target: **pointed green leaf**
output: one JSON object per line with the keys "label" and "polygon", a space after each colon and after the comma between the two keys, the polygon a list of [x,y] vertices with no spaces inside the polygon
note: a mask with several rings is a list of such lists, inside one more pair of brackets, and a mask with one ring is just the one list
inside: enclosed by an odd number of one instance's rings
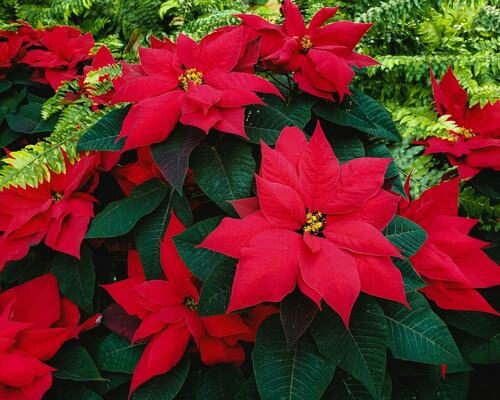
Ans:
{"label": "pointed green leaf", "polygon": [[252,357],[257,385],[262,400],[288,399],[293,400],[319,400],[332,380],[335,369],[335,364],[319,353],[313,340],[307,336],[303,336],[294,346],[288,346],[278,316],[274,316],[265,321],[259,329]]}
{"label": "pointed green leaf", "polygon": [[190,364],[189,356],[186,355],[175,367],[165,374],[153,378],[136,389],[131,397],[131,400],[173,400],[179,393],[188,375]]}
{"label": "pointed green leaf", "polygon": [[61,293],[78,305],[80,309],[89,314],[93,314],[93,298],[95,286],[95,281],[96,277],[93,263],[91,250],[84,245],[81,250],[81,261],[75,258],[64,254],[57,254],[51,265],[50,270],[56,277],[58,282]]}
{"label": "pointed green leaf", "polygon": [[328,357],[345,371],[361,382],[376,399],[380,397],[385,373],[388,330],[382,309],[373,298],[361,297],[356,303],[350,318],[349,330],[347,329],[339,316],[330,309],[326,309],[318,315],[311,329],[319,349],[321,353]]}
{"label": "pointed green leaf", "polygon": [[200,145],[195,149],[191,158],[191,164],[196,182],[202,191],[223,210],[227,213],[232,215],[236,215],[234,208],[228,201],[249,197],[256,165],[252,153],[252,148],[249,144],[238,139],[228,138],[228,139],[214,146],[206,144]]}
{"label": "pointed green leaf", "polygon": [[178,252],[190,271],[196,276],[203,281],[207,279],[210,274],[219,264],[228,259],[225,255],[206,249],[197,247],[217,226],[221,222],[221,217],[214,217],[200,222],[190,227],[185,231],[173,238]]}
{"label": "pointed green leaf", "polygon": [[286,339],[288,344],[293,344],[303,335],[314,319],[318,311],[316,303],[304,295],[298,290],[296,290],[285,297],[280,304],[280,317],[285,334]]}
{"label": "pointed green leaf", "polygon": [[371,136],[385,139],[391,141],[401,141],[401,137],[394,122],[393,121],[389,112],[372,98],[357,90],[353,90],[353,95],[347,99],[347,104],[338,105],[337,103],[323,101],[315,106],[313,110],[316,115],[338,125],[349,126],[366,133]]}
{"label": "pointed green leaf", "polygon": [[267,105],[253,105],[246,107],[245,130],[251,141],[258,144],[262,140],[269,145],[273,145],[279,136],[283,128],[290,126],[296,126],[303,129],[311,118],[311,108],[316,101],[314,97],[304,94],[293,98],[289,105],[275,96],[269,95],[263,96]]}
{"label": "pointed green leaf", "polygon": [[125,338],[114,333],[110,333],[99,346],[96,352],[96,361],[99,368],[106,371],[132,374],[144,349],[144,345],[140,344],[132,344]]}
{"label": "pointed green leaf", "polygon": [[77,145],[77,151],[117,151],[121,150],[125,142],[125,139],[117,140],[122,127],[123,122],[127,114],[130,107],[125,107],[112,110],[108,113],[85,132],[80,139]]}
{"label": "pointed green leaf", "polygon": [[500,332],[489,339],[485,341],[478,338],[470,337],[464,340],[461,344],[461,348],[465,358],[468,362],[476,364],[500,364]]}
{"label": "pointed green leaf", "polygon": [[384,230],[383,233],[390,242],[401,250],[401,252],[405,257],[409,257],[415,254],[425,242],[427,238],[426,232],[417,224],[410,220],[397,215],[396,215]]}
{"label": "pointed green leaf", "polygon": [[389,330],[389,339],[388,344],[393,356],[398,359],[435,365],[448,364],[463,364],[463,359],[445,323],[433,312],[425,298],[419,292],[411,292],[406,294],[410,309],[398,303],[386,302],[383,306]]}
{"label": "pointed green leaf", "polygon": [[411,291],[415,291],[420,289],[426,286],[426,284],[418,274],[410,262],[406,259],[399,259],[393,258],[394,265],[400,270],[402,275],[406,292]]}
{"label": "pointed green leaf", "polygon": [[234,260],[228,260],[215,267],[204,282],[201,292],[199,302],[199,313],[203,316],[217,315],[224,314],[229,304],[230,295],[236,269],[236,266]]}
{"label": "pointed green leaf", "polygon": [[418,385],[417,389],[422,399],[429,400],[465,400],[468,398],[469,378],[470,373],[466,372],[452,374],[447,373],[443,379],[440,375],[430,376],[426,376],[420,380],[420,385]]}
{"label": "pointed green leaf", "polygon": [[97,381],[103,379],[100,374],[98,369],[90,355],[84,347],[72,343],[68,343],[47,363],[58,370],[53,373],[56,378],[65,379],[76,381]]}
{"label": "pointed green leaf", "polygon": [[178,125],[163,143],[156,144],[151,147],[151,152],[154,160],[161,172],[163,176],[175,189],[178,193],[182,193],[182,190],[188,167],[189,158],[193,150],[202,140],[206,135],[200,129],[190,126]]}
{"label": "pointed green leaf", "polygon": [[228,365],[217,365],[197,370],[191,371],[179,396],[175,399],[182,400],[234,400],[236,394],[243,384],[244,380],[242,372],[236,367]]}
{"label": "pointed green leaf", "polygon": [[166,195],[168,191],[167,187],[157,180],[150,180],[134,189],[130,196],[124,199],[109,203],[102,212],[97,215],[93,220],[87,233],[87,238],[105,238],[121,236],[129,232],[141,218],[155,210]]}
{"label": "pointed green leaf", "polygon": [[86,386],[80,383],[64,381],[55,380],[51,388],[43,397],[44,400],[59,400],[63,399],[68,400],[103,400],[103,398],[97,393]]}

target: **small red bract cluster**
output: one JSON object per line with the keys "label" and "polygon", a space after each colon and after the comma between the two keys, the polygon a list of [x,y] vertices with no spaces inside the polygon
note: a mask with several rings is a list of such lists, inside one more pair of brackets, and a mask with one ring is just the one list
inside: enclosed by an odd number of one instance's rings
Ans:
{"label": "small red bract cluster", "polygon": [[461,178],[466,179],[474,176],[483,169],[490,168],[500,172],[500,101],[489,103],[483,107],[478,104],[469,108],[467,94],[455,77],[450,66],[438,85],[431,70],[431,79],[437,111],[440,116],[447,115],[457,124],[458,130],[450,132],[454,139],[430,138],[424,142],[426,148],[425,152],[429,154],[442,153],[446,155],[450,163],[457,166]]}

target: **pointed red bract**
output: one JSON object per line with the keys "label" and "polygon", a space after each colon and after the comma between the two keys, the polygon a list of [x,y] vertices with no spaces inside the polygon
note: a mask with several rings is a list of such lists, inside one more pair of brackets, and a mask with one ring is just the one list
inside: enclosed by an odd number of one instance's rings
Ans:
{"label": "pointed red bract", "polygon": [[[183,124],[198,127],[207,133],[211,128],[245,137],[244,124],[244,106],[251,104],[262,104],[262,100],[254,92],[271,93],[281,96],[277,89],[266,80],[253,74],[253,67],[245,63],[252,62],[252,56],[247,53],[247,46],[254,46],[252,41],[248,42],[245,29],[241,28],[219,31],[204,37],[198,44],[187,36],[180,34],[177,43],[154,41],[154,49],[140,49],[139,54],[140,59],[139,74],[124,76],[113,98],[114,102],[130,102],[134,103],[123,124],[120,136],[126,138],[125,149],[137,148],[165,140],[179,121]],[[243,67],[239,62],[245,57],[251,57],[243,61]]]}
{"label": "pointed red bract", "polygon": [[427,190],[417,200],[401,202],[399,214],[414,221],[424,228],[429,237],[417,254],[413,256],[410,260],[417,272],[423,277],[427,284],[421,291],[441,308],[445,309],[471,311],[479,311],[498,314],[487,302],[476,289],[500,285],[500,267],[482,251],[489,243],[469,236],[469,232],[478,220],[466,218],[458,216],[459,179],[457,178]]}
{"label": "pointed red bract", "polygon": [[97,314],[79,326],[80,314],[76,305],[66,298],[61,298],[56,278],[52,274],[47,274],[7,290],[0,295],[0,398],[4,399],[16,398],[28,400],[40,400],[52,384],[52,373],[54,369],[43,363],[53,357],[65,342],[76,337],[83,330],[98,325],[100,318]]}
{"label": "pointed red bract", "polygon": [[52,174],[49,181],[45,181],[36,188],[27,187],[26,189],[12,187],[0,191],[0,202],[3,206],[0,210],[0,253],[0,271],[4,268],[7,262],[23,258],[28,252],[31,246],[38,244],[45,238],[45,244],[53,249],[79,258],[80,252],[80,246],[86,233],[88,225],[93,214],[93,203],[97,200],[89,194],[94,190],[98,180],[96,170],[100,162],[100,158],[97,154],[83,157],[72,166],[67,160],[65,173],[58,174]]}
{"label": "pointed red bract", "polygon": [[138,387],[153,377],[167,372],[177,365],[193,340],[200,353],[202,361],[206,364],[231,363],[238,365],[244,361],[245,353],[239,341],[254,341],[257,328],[270,313],[266,311],[261,319],[251,313],[248,322],[244,314],[203,317],[198,314],[199,291],[200,283],[189,271],[178,255],[173,242],[172,237],[182,232],[185,229],[173,212],[161,246],[161,263],[166,280],[154,280],[146,281],[142,272],[138,271],[138,267],[142,270],[137,251],[131,251],[129,258],[129,278],[103,287],[127,313],[139,317],[141,321],[134,335],[133,341],[149,341],[133,373],[130,395]]}
{"label": "pointed red bract", "polygon": [[[284,128],[273,151],[264,144],[262,151],[261,174],[257,178],[257,197],[260,208],[240,219],[226,218],[199,246],[239,259],[233,286],[228,312],[267,302],[279,302],[297,287],[320,307],[322,299],[339,314],[347,325],[353,305],[361,291],[406,304],[401,273],[389,257],[400,257],[399,251],[380,232],[394,216],[398,201],[397,196],[382,189],[385,173],[391,159],[359,158],[340,165],[319,124],[310,141],[297,128]],[[370,266],[371,261],[377,262],[374,266]]]}
{"label": "pointed red bract", "polygon": [[472,107],[468,106],[467,94],[454,75],[451,66],[438,84],[431,69],[431,80],[437,111],[440,116],[449,115],[449,120],[455,122],[458,128],[450,132],[451,139],[444,139],[433,137],[423,141],[425,152],[429,154],[442,153],[446,154],[450,163],[457,166],[460,177],[464,179],[472,177],[482,170],[489,168],[500,172],[500,102],[489,103],[482,107],[478,104]]}
{"label": "pointed red bract", "polygon": [[362,67],[378,64],[370,57],[353,52],[355,47],[372,24],[337,21],[325,25],[329,19],[335,15],[337,8],[322,8],[312,19],[307,28],[298,7],[290,0],[285,0],[282,6],[284,21],[282,25],[273,24],[255,15],[238,15],[244,26],[261,38],[260,55],[261,61],[264,66],[277,72],[288,73],[293,73],[293,77],[300,89],[315,96],[333,100],[333,93],[337,93],[341,101],[345,94],[350,94],[349,85],[355,74],[351,66]]}

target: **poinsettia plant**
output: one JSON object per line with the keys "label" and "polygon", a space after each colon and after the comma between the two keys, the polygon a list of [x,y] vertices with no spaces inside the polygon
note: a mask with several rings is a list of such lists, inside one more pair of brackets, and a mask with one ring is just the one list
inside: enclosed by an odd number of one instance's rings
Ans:
{"label": "poinsettia plant", "polygon": [[[8,129],[0,132],[5,153],[0,170],[0,398],[25,400],[58,399],[71,395],[76,399],[306,399],[465,399],[489,364],[500,363],[500,309],[498,252],[492,238],[477,228],[479,220],[460,214],[459,190],[471,186],[498,200],[494,155],[498,121],[496,105],[467,109],[465,94],[449,72],[439,85],[432,79],[439,114],[450,114],[459,126],[448,143],[427,140],[428,152],[442,150],[458,170],[416,199],[410,195],[411,177],[402,177],[390,149],[402,139],[389,113],[375,100],[355,88],[355,75],[378,62],[354,49],[371,24],[334,19],[338,8],[322,8],[307,24],[295,3],[284,1],[282,23],[272,23],[254,15],[238,15],[241,24],[223,27],[197,41],[181,34],[175,41],[150,37],[151,48],[139,48],[136,60],[115,58],[105,46],[95,48],[91,35],[66,26],[35,30],[23,22],[0,34],[0,88],[6,95]],[[34,116],[36,101],[37,128],[9,137],[28,110]],[[473,168],[475,178],[460,181]],[[35,98],[32,87],[46,94]],[[22,69],[25,81],[15,78]]]}

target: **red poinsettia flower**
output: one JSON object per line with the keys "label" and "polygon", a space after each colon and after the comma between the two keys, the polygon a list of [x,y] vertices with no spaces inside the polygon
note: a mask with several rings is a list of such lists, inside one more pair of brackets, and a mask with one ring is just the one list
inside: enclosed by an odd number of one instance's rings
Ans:
{"label": "red poinsettia flower", "polygon": [[9,68],[12,66],[12,62],[14,58],[18,53],[21,47],[22,43],[22,39],[17,32],[9,31],[0,31],[0,68]]}
{"label": "red poinsettia flower", "polygon": [[149,147],[145,147],[137,149],[137,160],[133,162],[117,168],[113,170],[113,174],[125,195],[129,196],[134,188],[149,180],[154,178],[163,179],[161,172],[156,165],[152,157],[151,151]]}
{"label": "red poinsettia flower", "polygon": [[394,216],[398,200],[397,196],[382,189],[385,172],[391,159],[359,158],[340,165],[319,124],[309,143],[298,128],[285,128],[281,134],[274,150],[262,143],[261,175],[256,176],[257,198],[233,202],[243,219],[225,218],[200,246],[239,259],[228,312],[261,303],[280,301],[298,285],[299,289],[319,305],[322,299],[339,314],[347,325],[352,307],[360,292],[404,303],[406,302],[401,274],[390,258],[400,256],[399,251],[380,232]]}
{"label": "red poinsettia flower", "polygon": [[441,308],[445,309],[488,312],[498,314],[487,302],[476,289],[500,285],[500,268],[481,250],[490,243],[469,236],[468,233],[479,220],[458,216],[458,205],[459,183],[458,178],[434,187],[423,193],[419,199],[409,202],[402,199],[400,205],[400,214],[416,222],[427,232],[428,238],[420,250],[410,260],[416,270],[424,279],[428,285],[421,290],[428,298],[432,300]]}
{"label": "red poinsettia flower", "polygon": [[93,204],[96,200],[90,194],[97,184],[98,178],[95,170],[101,158],[97,156],[83,156],[74,166],[67,162],[65,173],[51,175],[50,181],[46,181],[35,188],[11,188],[0,191],[0,233],[0,271],[8,261],[18,260],[26,256],[30,247],[39,243],[45,238],[45,244],[55,250],[74,256],[79,257],[81,243],[85,235],[90,219],[93,215]]}
{"label": "red poinsettia flower", "polygon": [[208,365],[220,363],[231,363],[240,364],[246,356],[239,340],[254,341],[257,327],[269,314],[275,312],[274,306],[256,309],[248,315],[229,315],[202,317],[198,314],[199,284],[186,267],[176,252],[172,237],[185,229],[173,213],[161,247],[161,261],[164,274],[167,280],[154,280],[146,281],[137,251],[129,251],[128,279],[104,287],[108,292],[127,313],[138,317],[142,320],[134,335],[133,342],[150,339],[133,375],[130,394],[139,386],[153,377],[167,372],[179,362],[193,339],[200,353],[202,362]]}
{"label": "red poinsettia flower", "polygon": [[43,363],[53,357],[65,342],[75,337],[81,332],[98,324],[100,319],[99,315],[94,316],[82,324],[79,324],[80,314],[76,305],[66,298],[60,296],[57,282],[53,274],[47,274],[10,289],[0,294],[0,398],[7,399],[39,400],[52,384],[52,377],[51,373],[54,369]]}
{"label": "red poinsettia flower", "polygon": [[49,83],[54,90],[58,88],[62,81],[66,81],[74,79],[78,76],[78,64],[91,59],[90,50],[94,45],[94,43],[91,33],[83,34],[77,29],[67,26],[57,26],[43,31],[43,35],[39,40],[39,45],[44,48],[30,50],[19,62],[24,63],[32,67],[40,70],[43,74],[36,80],[43,83]]}
{"label": "red poinsettia flower", "polygon": [[425,154],[445,153],[451,164],[458,166],[459,175],[463,179],[475,176],[481,169],[488,168],[499,171],[500,167],[500,102],[498,101],[493,104],[489,103],[483,107],[478,104],[469,109],[466,91],[459,84],[450,67],[438,85],[431,69],[431,78],[434,97],[439,115],[450,115],[450,120],[454,121],[459,128],[451,133],[453,139],[430,138],[423,143],[426,147]]}
{"label": "red poinsettia flower", "polygon": [[207,36],[197,43],[185,35],[179,35],[176,45],[169,41],[154,41],[155,48],[148,49],[144,48],[139,49],[140,67],[124,67],[124,76],[131,76],[130,80],[117,89],[113,102],[130,102],[134,103],[123,124],[120,137],[127,137],[124,149],[141,147],[165,140],[179,121],[183,124],[197,127],[207,132],[212,128],[222,131],[246,137],[244,130],[244,106],[251,104],[264,104],[255,92],[280,94],[276,88],[264,79],[247,72],[239,72],[237,68],[246,47],[242,28],[227,32],[217,32]]}
{"label": "red poinsettia flower", "polygon": [[267,67],[278,72],[293,73],[294,80],[298,85],[300,89],[315,96],[333,100],[332,93],[337,92],[341,101],[344,95],[350,93],[348,87],[355,74],[351,66],[364,67],[377,64],[372,58],[353,52],[354,48],[372,24],[346,21],[338,21],[325,25],[328,20],[336,14],[338,7],[332,8],[323,8],[315,14],[307,27],[299,8],[290,0],[285,0],[282,7],[284,21],[282,25],[271,24],[259,16],[253,15],[238,15],[242,20],[244,25],[254,31],[262,37],[260,49],[260,54],[263,64]]}

